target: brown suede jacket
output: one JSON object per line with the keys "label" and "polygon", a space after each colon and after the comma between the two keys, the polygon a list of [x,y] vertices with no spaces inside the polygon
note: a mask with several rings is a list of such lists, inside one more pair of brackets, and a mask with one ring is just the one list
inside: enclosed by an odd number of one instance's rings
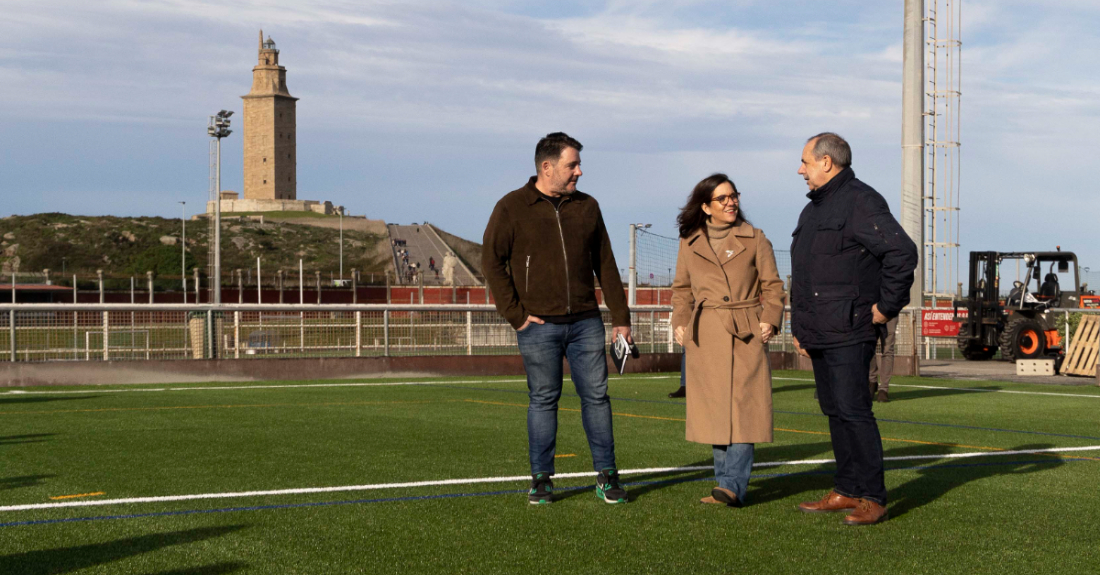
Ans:
{"label": "brown suede jacket", "polygon": [[597,200],[579,191],[565,197],[557,209],[534,185],[536,178],[532,177],[525,186],[506,195],[496,204],[484,234],[482,262],[486,281],[494,296],[499,313],[516,329],[522,326],[528,316],[561,316],[598,309],[594,278],[603,286],[604,302],[610,308],[613,326],[630,326],[629,310],[610,242]]}

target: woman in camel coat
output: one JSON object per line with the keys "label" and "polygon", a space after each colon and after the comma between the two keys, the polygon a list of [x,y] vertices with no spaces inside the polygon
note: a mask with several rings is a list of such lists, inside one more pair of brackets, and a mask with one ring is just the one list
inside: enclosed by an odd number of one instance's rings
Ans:
{"label": "woman in camel coat", "polygon": [[779,277],[772,246],[764,234],[749,223],[740,209],[739,193],[725,174],[715,174],[698,183],[678,217],[681,236],[673,292],[673,324],[676,339],[686,350],[687,441],[713,445],[717,486],[703,502],[739,506],[744,500],[753,459],[754,443],[773,441],[771,379],[766,343],[781,326],[784,302],[783,284]]}

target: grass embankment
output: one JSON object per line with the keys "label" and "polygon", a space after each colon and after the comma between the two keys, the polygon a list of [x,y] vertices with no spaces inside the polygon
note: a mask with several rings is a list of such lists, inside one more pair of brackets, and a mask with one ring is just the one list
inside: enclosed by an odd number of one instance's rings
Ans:
{"label": "grass embankment", "polygon": [[[0,218],[0,259],[6,275],[13,268],[36,275],[48,268],[65,286],[72,281],[66,278],[76,273],[82,280],[94,278],[96,270],[102,269],[106,277],[118,278],[108,285],[108,289],[129,289],[129,276],[137,276],[142,282],[147,271],[152,271],[160,279],[157,288],[176,288],[181,271],[181,220],[155,217],[75,216],[57,213]],[[259,256],[265,275],[280,269],[297,271],[299,258],[304,260],[308,275],[320,270],[324,276],[339,269],[339,229],[278,221],[284,218],[334,218],[308,212],[295,212],[275,217],[265,213],[264,224],[234,215],[222,219],[222,270],[253,269]],[[379,273],[388,267],[389,259],[378,256],[377,246],[388,241],[386,236],[344,229],[344,268]],[[189,276],[196,267],[205,273],[208,258],[209,222],[188,220],[187,225],[187,266]]]}

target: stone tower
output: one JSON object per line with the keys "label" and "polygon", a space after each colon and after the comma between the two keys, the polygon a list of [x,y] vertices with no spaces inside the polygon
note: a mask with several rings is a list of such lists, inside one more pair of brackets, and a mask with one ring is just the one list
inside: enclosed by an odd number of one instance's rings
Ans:
{"label": "stone tower", "polygon": [[295,111],[297,98],[290,96],[286,86],[286,69],[278,64],[279,53],[270,37],[264,42],[262,29],[259,38],[258,64],[253,68],[253,83],[250,93],[243,97],[243,199],[296,200],[296,126]]}

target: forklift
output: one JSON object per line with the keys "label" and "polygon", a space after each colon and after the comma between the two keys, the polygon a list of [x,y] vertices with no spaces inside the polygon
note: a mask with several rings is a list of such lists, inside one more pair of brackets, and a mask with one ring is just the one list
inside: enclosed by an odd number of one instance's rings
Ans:
{"label": "forklift", "polygon": [[[1077,259],[1074,253],[1060,251],[1051,252],[971,252],[969,264],[969,290],[967,299],[954,301],[955,319],[961,323],[956,345],[967,360],[989,360],[1000,350],[1002,360],[1008,360],[1053,358],[1055,373],[1059,371],[1065,356],[1062,339],[1055,326],[1055,315],[1047,313],[1052,309],[1079,307],[1087,285],[1081,286]],[[1000,293],[1000,275],[1002,262],[1015,260],[1026,265],[1025,281],[1015,281],[1004,300]],[[1072,266],[1073,285],[1061,286],[1058,274],[1069,274]],[[967,309],[967,317],[960,319],[957,313],[960,307]]]}

